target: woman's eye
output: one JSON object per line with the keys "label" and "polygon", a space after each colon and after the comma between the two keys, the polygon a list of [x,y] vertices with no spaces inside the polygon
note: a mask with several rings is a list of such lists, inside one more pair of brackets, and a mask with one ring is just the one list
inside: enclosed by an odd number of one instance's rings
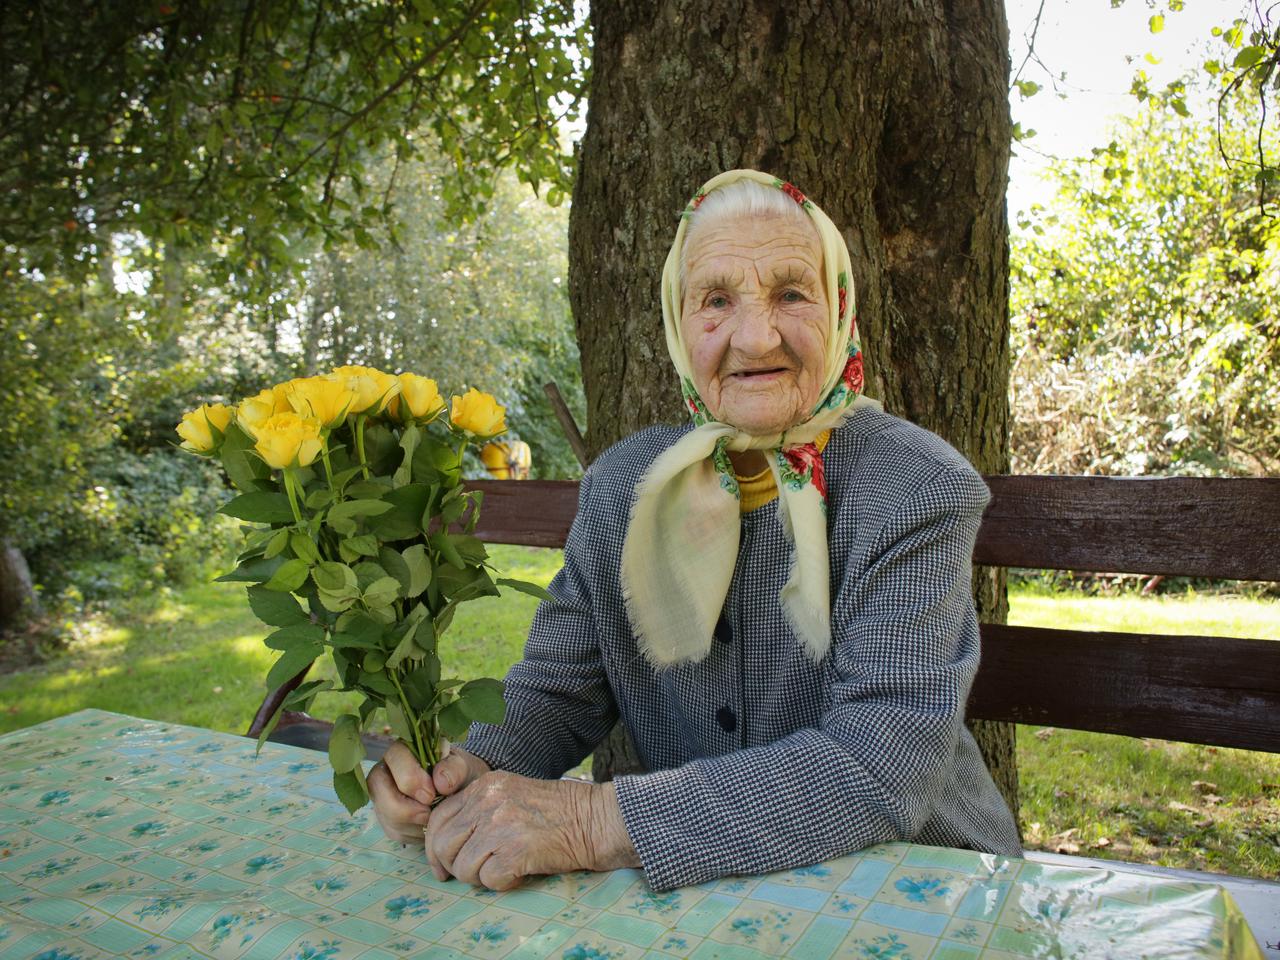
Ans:
{"label": "woman's eye", "polygon": [[793,289],[783,291],[781,298],[785,303],[797,303],[802,302],[806,299],[801,292]]}
{"label": "woman's eye", "polygon": [[728,298],[725,295],[717,294],[708,298],[707,302],[708,306],[719,309],[728,306],[729,302]]}

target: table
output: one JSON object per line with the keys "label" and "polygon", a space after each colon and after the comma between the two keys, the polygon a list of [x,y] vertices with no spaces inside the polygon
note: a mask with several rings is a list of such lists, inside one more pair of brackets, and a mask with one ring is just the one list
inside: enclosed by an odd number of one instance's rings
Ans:
{"label": "table", "polygon": [[762,960],[767,957],[968,960],[975,958],[1259,958],[1261,954],[1231,897],[1217,886],[1139,877],[1111,871],[1054,867],[964,851],[906,844],[883,844],[824,864],[760,877],[735,877],[665,893],[651,891],[636,870],[542,878],[502,894],[433,879],[421,850],[386,841],[367,807],[353,818],[333,799],[326,757],[298,748],[268,743],[256,759],[252,740],[89,709],[0,737],[0,960],[93,960],[110,957],[354,960],[489,958]]}

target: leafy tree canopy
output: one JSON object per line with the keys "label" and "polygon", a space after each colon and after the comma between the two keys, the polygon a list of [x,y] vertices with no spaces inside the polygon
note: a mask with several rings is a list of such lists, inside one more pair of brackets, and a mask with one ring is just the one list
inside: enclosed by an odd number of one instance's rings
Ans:
{"label": "leafy tree canopy", "polygon": [[1013,245],[1011,306],[1015,346],[1013,447],[1016,471],[1112,473],[1275,473],[1280,461],[1280,222],[1260,208],[1274,205],[1275,181],[1260,178],[1256,164],[1227,159],[1259,151],[1270,168],[1280,162],[1280,138],[1261,124],[1261,105],[1241,92],[1220,123],[1186,120],[1169,111],[1148,113],[1120,125],[1112,141],[1082,161],[1057,161],[1051,169],[1060,189],[1056,203],[1028,214]]}
{"label": "leafy tree canopy", "polygon": [[456,3],[311,0],[104,4],[58,0],[0,7],[0,245],[42,271],[84,269],[113,233],[138,232],[167,245],[196,246],[217,241],[241,271],[276,271],[292,262],[291,245],[298,236],[367,238],[370,225],[393,212],[394,191],[368,189],[366,170],[371,159],[386,155],[400,162],[438,151],[452,162],[442,189],[454,215],[483,207],[494,170],[512,165],[523,180],[557,198],[571,181],[571,157],[561,149],[556,122],[576,112],[584,81],[584,31],[567,0],[472,0]]}

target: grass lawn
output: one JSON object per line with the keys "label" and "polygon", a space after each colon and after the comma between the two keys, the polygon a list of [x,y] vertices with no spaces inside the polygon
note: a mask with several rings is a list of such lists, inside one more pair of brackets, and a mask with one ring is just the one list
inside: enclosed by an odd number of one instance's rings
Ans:
{"label": "grass lawn", "polygon": [[[1022,782],[1022,824],[1027,846],[1273,878],[1280,878],[1280,756],[1033,727],[1019,727],[1018,759]],[[84,621],[68,651],[48,664],[0,677],[0,733],[88,707],[242,733],[262,699],[264,678],[274,655],[260,644],[265,631],[250,613],[240,586],[213,584],[193,587]],[[1018,588],[1011,597],[1012,621],[1028,625],[1268,637],[1280,639],[1280,601],[1214,596],[1156,598],[1056,596],[1031,588]],[[518,656],[537,601],[513,592],[464,605],[446,636],[445,675],[501,677]],[[559,551],[493,546],[493,560],[504,574],[546,584],[559,566]],[[351,695],[325,694],[317,702],[314,714],[331,718],[355,702]]]}

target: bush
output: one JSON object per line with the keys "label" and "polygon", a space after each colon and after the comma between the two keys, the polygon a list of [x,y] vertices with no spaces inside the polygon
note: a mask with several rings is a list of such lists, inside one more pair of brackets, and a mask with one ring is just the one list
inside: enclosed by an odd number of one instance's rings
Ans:
{"label": "bush", "polygon": [[215,512],[229,494],[217,470],[206,461],[176,450],[155,450],[139,454],[116,446],[104,452],[87,472],[99,482],[87,491],[79,509],[54,541],[42,547],[32,559],[38,579],[49,594],[70,590],[85,600],[95,600],[169,584],[182,585],[231,565],[236,522]]}

